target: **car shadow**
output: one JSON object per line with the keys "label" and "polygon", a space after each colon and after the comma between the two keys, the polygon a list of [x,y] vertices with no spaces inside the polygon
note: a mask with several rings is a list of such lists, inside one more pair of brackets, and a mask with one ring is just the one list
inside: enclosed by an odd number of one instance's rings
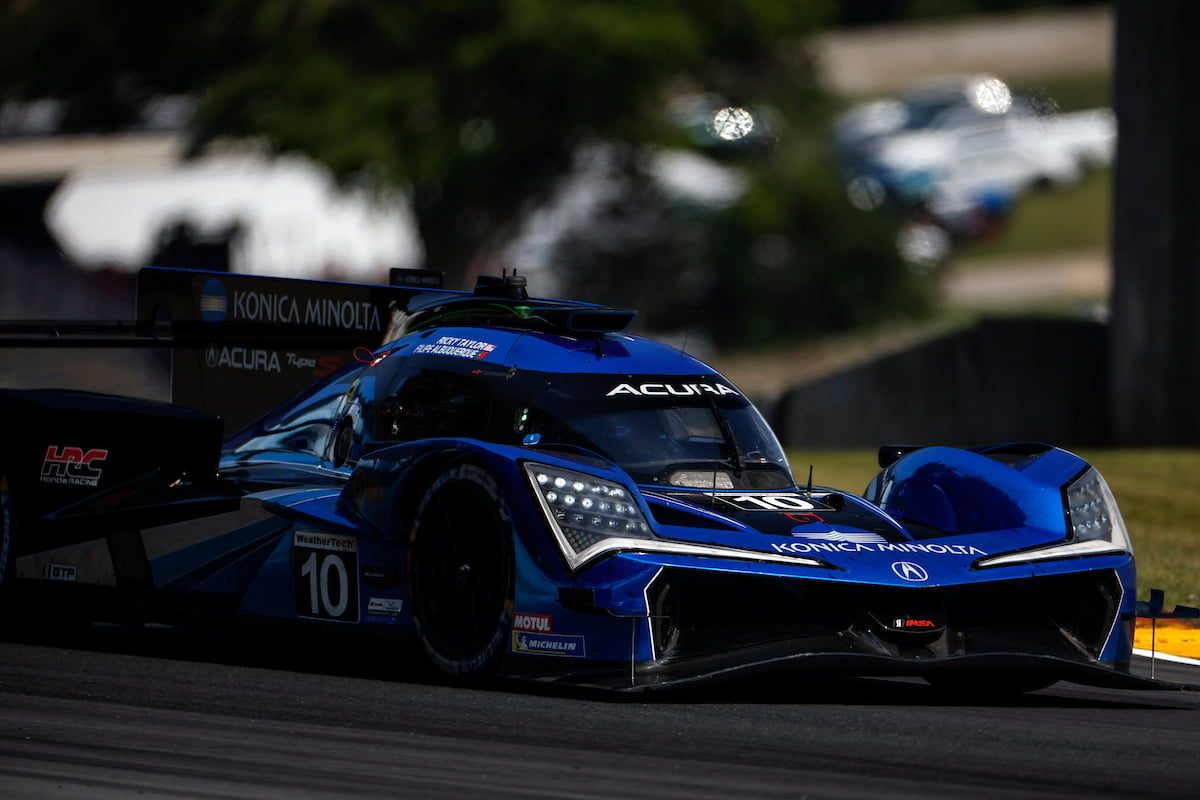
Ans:
{"label": "car shadow", "polygon": [[[456,687],[463,690],[570,699],[582,702],[658,705],[768,704],[773,705],[931,707],[1001,707],[1062,709],[1195,710],[1175,703],[1181,693],[1111,689],[1060,683],[1042,691],[1011,695],[989,694],[985,685],[973,694],[945,694],[918,678],[844,678],[805,674],[762,674],[719,681],[633,691],[616,691],[553,681],[502,679],[465,685],[455,683],[416,656],[419,648],[413,637],[371,636],[313,627],[285,627],[264,631],[261,625],[237,624],[231,626],[93,623],[89,626],[6,626],[1,633],[4,641],[121,655],[443,687]],[[391,651],[407,649],[411,658],[379,658],[381,647]]]}

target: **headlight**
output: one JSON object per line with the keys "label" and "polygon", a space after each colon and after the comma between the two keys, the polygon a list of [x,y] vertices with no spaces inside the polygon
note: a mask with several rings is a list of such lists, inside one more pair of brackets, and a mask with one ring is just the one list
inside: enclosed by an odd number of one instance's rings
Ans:
{"label": "headlight", "polygon": [[1034,549],[985,558],[976,563],[978,567],[989,567],[1044,560],[1092,555],[1132,554],[1132,547],[1116,501],[1104,479],[1095,468],[1090,468],[1072,483],[1066,490],[1066,513],[1069,530],[1067,542]]}
{"label": "headlight", "polygon": [[599,552],[607,540],[651,540],[650,527],[637,504],[624,486],[586,474],[540,464],[526,463],[525,469],[557,540],[572,569],[576,568]]}
{"label": "headlight", "polygon": [[651,552],[690,556],[725,558],[793,565],[823,567],[827,565],[816,559],[728,547],[662,539],[655,536],[629,488],[609,480],[563,468],[528,462],[524,468],[551,530],[571,570],[575,571],[584,564],[605,553],[624,551]]}

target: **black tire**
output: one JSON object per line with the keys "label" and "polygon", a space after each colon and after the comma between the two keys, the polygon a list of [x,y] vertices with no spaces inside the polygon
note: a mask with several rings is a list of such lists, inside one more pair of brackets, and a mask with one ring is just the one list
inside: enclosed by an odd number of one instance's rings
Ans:
{"label": "black tire", "polygon": [[1058,682],[1059,677],[1042,673],[1017,673],[1002,675],[928,675],[924,677],[937,691],[951,697],[965,699],[999,699],[1036,691],[1046,688]]}
{"label": "black tire", "polygon": [[506,650],[511,627],[514,570],[511,515],[494,479],[484,470],[472,464],[459,464],[447,470],[432,483],[420,503],[411,529],[408,559],[409,592],[414,624],[426,656],[439,671],[458,679],[480,679],[494,674]]}

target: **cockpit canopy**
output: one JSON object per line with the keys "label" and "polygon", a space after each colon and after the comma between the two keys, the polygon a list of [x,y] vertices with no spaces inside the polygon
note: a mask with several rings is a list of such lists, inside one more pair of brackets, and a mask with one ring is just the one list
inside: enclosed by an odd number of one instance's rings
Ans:
{"label": "cockpit canopy", "polygon": [[568,451],[605,458],[621,466],[639,483],[702,489],[776,489],[795,484],[779,443],[759,413],[742,394],[717,375],[577,374],[508,368],[478,360],[404,354],[349,370],[301,395],[289,408],[263,420],[259,425],[230,442],[238,453],[286,450],[305,451],[339,467],[354,464],[363,453],[396,443],[438,437],[464,437],[537,449]]}

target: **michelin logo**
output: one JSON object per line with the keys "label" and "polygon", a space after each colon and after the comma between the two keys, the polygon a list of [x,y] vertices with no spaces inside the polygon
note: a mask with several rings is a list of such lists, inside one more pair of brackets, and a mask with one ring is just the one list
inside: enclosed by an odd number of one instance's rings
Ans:
{"label": "michelin logo", "polygon": [[582,658],[586,657],[585,637],[578,635],[567,635],[539,634],[522,631],[514,631],[512,635],[512,652],[517,653],[527,653],[552,656]]}

